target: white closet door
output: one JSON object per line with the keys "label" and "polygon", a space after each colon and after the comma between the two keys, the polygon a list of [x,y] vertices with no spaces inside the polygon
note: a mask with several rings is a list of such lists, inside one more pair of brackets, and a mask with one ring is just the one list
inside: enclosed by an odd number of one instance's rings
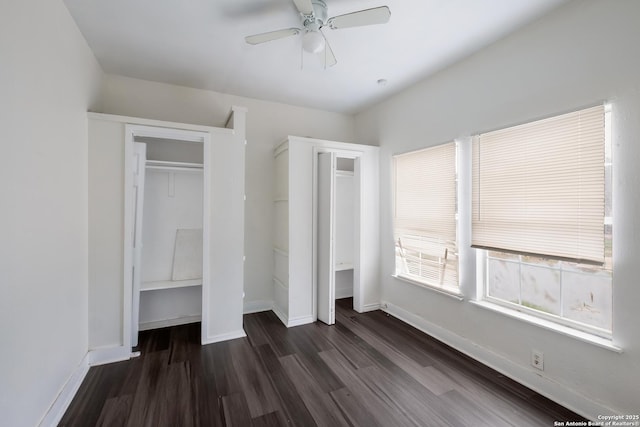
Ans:
{"label": "white closet door", "polygon": [[143,210],[146,155],[146,144],[142,143],[134,143],[134,153],[133,157],[134,177],[133,199],[134,213],[133,248],[132,308],[131,337],[131,347],[138,346],[139,311],[141,275]]}
{"label": "white closet door", "polygon": [[335,153],[320,153],[318,157],[318,214],[317,280],[317,318],[330,326],[335,323],[335,276],[334,253],[334,234],[335,208],[334,204],[336,157]]}

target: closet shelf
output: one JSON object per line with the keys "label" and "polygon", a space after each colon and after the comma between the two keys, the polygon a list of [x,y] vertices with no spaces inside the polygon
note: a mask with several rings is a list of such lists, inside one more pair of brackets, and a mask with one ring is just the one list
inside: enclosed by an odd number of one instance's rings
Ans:
{"label": "closet shelf", "polygon": [[273,246],[273,251],[283,256],[287,257],[289,256],[289,252],[288,250],[284,250],[275,246]]}
{"label": "closet shelf", "polygon": [[198,286],[202,285],[202,278],[196,279],[180,280],[150,281],[146,282],[142,282],[140,290],[141,292],[146,291],[179,288]]}
{"label": "closet shelf", "polygon": [[352,263],[339,263],[337,264],[336,264],[334,269],[337,271],[350,270],[354,268]]}

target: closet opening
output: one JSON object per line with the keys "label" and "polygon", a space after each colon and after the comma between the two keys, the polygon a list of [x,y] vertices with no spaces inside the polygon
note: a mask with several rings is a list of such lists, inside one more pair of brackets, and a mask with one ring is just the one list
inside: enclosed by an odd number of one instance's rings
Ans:
{"label": "closet opening", "polygon": [[361,287],[359,269],[361,211],[360,206],[360,159],[358,154],[337,151],[318,153],[317,162],[316,213],[316,258],[317,280],[317,319],[330,325],[335,323],[335,299],[353,298],[353,308],[359,311],[361,302],[360,293]]}
{"label": "closet opening", "polygon": [[335,258],[334,262],[335,268],[335,299],[352,298],[354,294],[353,290],[354,284],[354,264],[355,234],[354,229],[355,219],[354,180],[354,159],[337,157],[336,167],[335,198]]}
{"label": "closet opening", "polygon": [[146,127],[140,127],[132,133],[133,153],[133,258],[131,346],[137,346],[140,331],[201,321],[203,302],[203,267],[205,240],[203,230],[204,204],[204,142],[208,137],[198,132]]}

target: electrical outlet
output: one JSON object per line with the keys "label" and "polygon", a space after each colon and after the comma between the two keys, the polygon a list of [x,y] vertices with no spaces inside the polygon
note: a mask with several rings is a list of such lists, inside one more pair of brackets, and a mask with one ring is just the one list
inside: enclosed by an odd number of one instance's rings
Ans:
{"label": "electrical outlet", "polygon": [[531,364],[533,367],[542,371],[544,370],[544,357],[542,352],[537,350],[532,350],[531,357]]}

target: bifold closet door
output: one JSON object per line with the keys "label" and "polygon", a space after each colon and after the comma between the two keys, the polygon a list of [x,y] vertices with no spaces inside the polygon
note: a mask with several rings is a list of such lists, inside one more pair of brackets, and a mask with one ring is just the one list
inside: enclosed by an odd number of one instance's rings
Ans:
{"label": "bifold closet door", "polygon": [[317,214],[318,223],[317,238],[317,318],[330,326],[335,323],[335,266],[334,262],[335,206],[335,187],[336,153],[320,153],[318,157]]}

